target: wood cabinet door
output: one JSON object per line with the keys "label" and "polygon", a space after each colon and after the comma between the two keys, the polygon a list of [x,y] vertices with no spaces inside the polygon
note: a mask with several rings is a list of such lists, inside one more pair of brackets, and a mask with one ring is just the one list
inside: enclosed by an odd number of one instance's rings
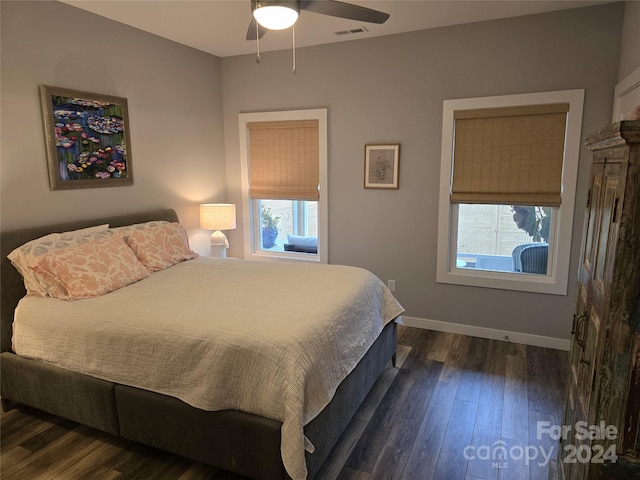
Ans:
{"label": "wood cabinet door", "polygon": [[604,163],[595,163],[592,168],[591,179],[584,229],[585,235],[582,251],[581,274],[581,280],[584,284],[587,277],[592,277],[593,267],[595,261],[596,247],[598,239],[599,225],[601,211],[600,207],[601,203],[601,198],[602,184],[604,173]]}
{"label": "wood cabinet door", "polygon": [[592,271],[593,281],[599,292],[591,292],[608,298],[609,296],[612,279],[616,245],[617,241],[617,213],[619,200],[622,194],[621,190],[621,173],[622,165],[618,163],[605,165],[602,181],[600,204],[598,208],[600,212],[599,228],[595,252],[595,264]]}
{"label": "wood cabinet door", "polygon": [[[607,157],[597,158],[592,168],[590,189],[584,224],[585,237],[583,241],[579,279],[578,296],[570,354],[571,374],[568,401],[573,403],[566,407],[565,425],[574,430],[577,422],[585,422],[588,426],[597,423],[598,397],[602,382],[600,365],[603,355],[606,326],[603,322],[608,312],[607,303],[609,299],[613,272],[613,265],[617,234],[616,218],[621,185],[620,177],[621,167],[619,163],[609,164]],[[568,438],[562,442],[561,460],[565,460],[563,467],[565,480],[582,480],[588,478],[589,464],[577,462],[565,462],[569,453],[592,448],[589,439],[577,440],[572,433]]]}
{"label": "wood cabinet door", "polygon": [[620,155],[616,153],[610,157],[605,157],[599,162],[593,164],[591,178],[591,183],[584,227],[585,237],[583,243],[579,280],[587,292],[588,300],[602,315],[604,306],[605,297],[608,298],[612,277],[614,256],[617,238],[617,216],[618,204],[622,194],[621,189],[623,183],[621,179],[623,164],[618,162]]}
{"label": "wood cabinet door", "polygon": [[565,410],[564,425],[570,428],[569,433],[561,440],[559,460],[562,464],[565,480],[582,480],[587,468],[583,463],[576,461],[576,452],[583,448],[590,448],[589,440],[577,439],[575,435],[575,425],[579,422],[592,423],[592,417],[594,390],[596,386],[595,377],[595,364],[596,353],[600,331],[600,319],[590,311],[587,291],[582,284],[579,284],[578,299],[572,332],[572,342],[570,352],[570,359],[571,371]]}

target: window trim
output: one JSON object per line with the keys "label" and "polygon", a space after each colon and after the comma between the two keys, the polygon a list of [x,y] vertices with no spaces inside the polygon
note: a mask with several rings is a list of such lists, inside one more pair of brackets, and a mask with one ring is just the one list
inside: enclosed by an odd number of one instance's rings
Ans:
{"label": "window trim", "polygon": [[[567,295],[574,210],[580,149],[584,94],[584,89],[449,100],[443,101],[443,120],[438,225],[437,270],[437,283],[443,283],[563,295]],[[480,270],[476,271],[456,267],[455,256],[457,228],[457,205],[450,203],[452,169],[453,163],[454,111],[461,110],[528,105],[535,105],[564,102],[570,103],[567,121],[562,186],[562,204],[556,210],[556,218],[551,230],[551,238],[549,254],[549,268],[547,275],[484,271]]]}
{"label": "window trim", "polygon": [[[328,263],[328,197],[327,193],[328,177],[328,159],[327,108],[301,110],[239,113],[240,156],[241,162],[243,235],[244,245],[244,258],[259,260],[292,260]],[[249,194],[249,171],[248,154],[249,148],[247,131],[247,124],[251,122],[284,121],[289,120],[318,120],[319,136],[319,182],[320,196],[318,200],[318,255],[300,254],[293,252],[278,252],[264,251],[257,248],[257,240],[252,228],[254,223],[253,200]]]}

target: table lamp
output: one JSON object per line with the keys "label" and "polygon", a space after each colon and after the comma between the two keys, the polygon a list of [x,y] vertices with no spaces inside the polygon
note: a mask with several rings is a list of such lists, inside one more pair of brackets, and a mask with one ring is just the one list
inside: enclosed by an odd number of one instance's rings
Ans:
{"label": "table lamp", "polygon": [[228,240],[222,230],[236,229],[236,225],[235,204],[200,204],[200,228],[214,231],[211,235],[211,257],[226,257],[226,250],[229,246]]}

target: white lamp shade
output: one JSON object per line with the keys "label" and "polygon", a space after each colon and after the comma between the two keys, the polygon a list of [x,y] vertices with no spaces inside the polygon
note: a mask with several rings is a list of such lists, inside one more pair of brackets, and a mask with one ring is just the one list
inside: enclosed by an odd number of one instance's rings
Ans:
{"label": "white lamp shade", "polygon": [[228,230],[236,228],[236,210],[234,204],[200,204],[200,228],[208,230]]}
{"label": "white lamp shade", "polygon": [[288,6],[278,5],[268,5],[264,6],[260,6],[253,11],[253,16],[259,24],[268,29],[275,30],[282,30],[290,27],[297,21],[298,13],[294,8]]}

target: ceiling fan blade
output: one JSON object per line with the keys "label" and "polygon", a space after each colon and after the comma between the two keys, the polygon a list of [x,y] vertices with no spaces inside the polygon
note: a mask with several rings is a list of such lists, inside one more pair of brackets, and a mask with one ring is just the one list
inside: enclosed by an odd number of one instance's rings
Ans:
{"label": "ceiling fan blade", "polygon": [[[256,32],[260,40],[264,36],[267,31],[267,29],[261,25],[258,24],[253,16],[247,31],[246,40],[251,41],[256,41]],[[259,28],[256,31],[256,25]]]}
{"label": "ceiling fan blade", "polygon": [[385,22],[390,16],[389,14],[379,11],[357,5],[342,2],[333,0],[301,0],[300,5],[300,9],[322,14],[359,21],[381,24]]}

